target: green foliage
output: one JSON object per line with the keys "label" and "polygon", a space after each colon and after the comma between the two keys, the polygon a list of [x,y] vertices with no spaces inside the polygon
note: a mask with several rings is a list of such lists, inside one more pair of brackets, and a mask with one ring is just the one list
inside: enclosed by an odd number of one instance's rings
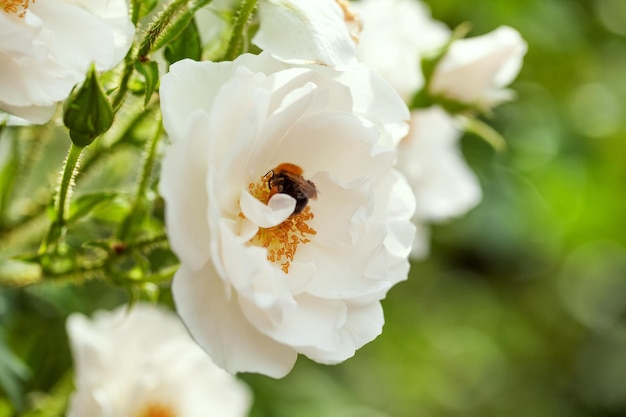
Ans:
{"label": "green foliage", "polygon": [[192,19],[187,25],[180,35],[171,42],[167,44],[164,50],[164,56],[170,65],[180,60],[187,58],[196,60],[200,60],[202,52],[202,44],[197,26]]}
{"label": "green foliage", "polygon": [[137,60],[135,63],[135,70],[143,76],[145,85],[145,93],[144,106],[147,106],[154,92],[158,86],[159,82],[159,73],[158,64],[153,61],[143,61]]}

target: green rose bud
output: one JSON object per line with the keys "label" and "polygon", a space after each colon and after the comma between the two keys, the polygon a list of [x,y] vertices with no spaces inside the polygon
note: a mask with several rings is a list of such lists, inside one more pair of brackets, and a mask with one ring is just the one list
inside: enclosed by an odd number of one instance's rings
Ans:
{"label": "green rose bud", "polygon": [[108,130],[112,124],[114,116],[112,106],[99,81],[93,63],[89,70],[86,78],[83,84],[75,88],[65,103],[64,108],[64,124],[69,129],[72,142],[77,146],[84,147],[90,144],[95,138]]}

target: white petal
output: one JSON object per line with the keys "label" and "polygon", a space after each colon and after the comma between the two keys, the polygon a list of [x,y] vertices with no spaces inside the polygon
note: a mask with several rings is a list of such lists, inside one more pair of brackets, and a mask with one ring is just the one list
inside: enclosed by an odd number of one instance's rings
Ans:
{"label": "white petal", "polygon": [[450,31],[443,23],[433,20],[426,5],[414,0],[362,0],[350,4],[364,25],[360,36],[357,52],[359,59],[388,81],[407,102],[415,92],[423,86],[424,81],[419,63],[422,56],[432,52],[446,43],[450,35]]}
{"label": "white petal", "polygon": [[458,40],[452,43],[447,53],[437,66],[430,87],[430,92],[470,104],[476,104],[484,108],[492,107],[508,97],[507,93],[503,96],[500,90],[511,82],[517,75],[521,67],[523,58],[528,47],[517,31],[509,27],[501,27],[485,35],[473,38]]}
{"label": "white petal", "polygon": [[181,261],[193,270],[199,270],[210,257],[210,232],[207,220],[208,214],[208,195],[206,188],[207,167],[205,161],[207,157],[207,146],[202,137],[206,131],[208,123],[207,115],[199,111],[189,118],[185,139],[171,145],[163,160],[161,175],[160,192],[166,200],[166,207],[165,211],[168,234],[172,247]]}
{"label": "white petal", "polygon": [[56,110],[56,104],[48,106],[34,106],[22,107],[7,105],[0,102],[0,109],[4,110],[18,117],[12,118],[7,121],[7,125],[26,125],[30,123],[39,124],[45,123],[51,119]]}
{"label": "white petal", "polygon": [[[299,165],[304,169],[305,175],[311,176],[318,172],[328,172],[341,181],[349,182],[366,175],[375,175],[388,167],[395,156],[395,150],[391,148],[374,149],[378,138],[379,130],[372,126],[366,125],[363,120],[347,112],[319,111],[306,114],[297,120],[282,139],[279,146],[267,160],[271,167],[287,161]],[[350,154],[350,164],[345,164],[345,154]],[[373,155],[377,150],[379,153],[375,159]]]}
{"label": "white petal", "polygon": [[[316,268],[315,275],[306,289],[307,293],[323,298],[336,299],[370,296],[377,298],[381,297],[390,287],[391,283],[386,280],[386,276],[369,277],[365,275],[365,270],[370,262],[375,262],[378,257],[387,258],[387,254],[381,250],[383,240],[387,232],[383,224],[369,222],[361,226],[361,238],[351,246],[335,245],[336,246],[316,244],[315,238],[311,243],[299,246],[295,259],[299,262],[315,262]],[[322,234],[324,230],[318,230],[318,234]]]}
{"label": "white petal", "polygon": [[296,362],[297,354],[292,348],[276,342],[261,333],[249,323],[243,315],[236,298],[227,298],[221,279],[215,277],[216,272],[208,264],[203,270],[193,273],[183,265],[176,274],[172,288],[177,310],[194,338],[212,357],[216,363],[231,373],[242,372],[256,372],[279,378],[287,374]]}
{"label": "white petal", "polygon": [[188,116],[199,109],[203,109],[209,115],[212,107],[213,99],[219,90],[231,75],[231,63],[198,62],[186,59],[177,62],[170,67],[170,72],[162,77],[160,81],[161,111],[162,109],[164,127],[173,140],[179,140],[184,137]]}
{"label": "white petal", "polygon": [[269,228],[278,225],[288,218],[293,212],[297,201],[289,195],[280,193],[276,194],[269,200],[267,205],[263,204],[246,190],[242,190],[240,200],[241,207],[243,215],[252,221],[260,227]]}
{"label": "white petal", "polygon": [[102,70],[108,69],[115,65],[123,59],[131,45],[135,34],[135,29],[129,18],[129,4],[128,0],[110,0],[104,1],[82,0],[73,0],[74,2],[98,17],[104,22],[113,35],[113,52],[111,62],[108,67],[98,68]]}
{"label": "white petal", "polygon": [[382,308],[379,302],[376,302],[363,305],[347,302],[347,312],[345,323],[336,331],[336,344],[332,350],[324,350],[318,346],[314,346],[301,348],[301,352],[311,359],[321,363],[334,364],[341,362],[353,356],[355,351],[381,334],[384,322],[384,318]]}
{"label": "white petal", "polygon": [[416,230],[410,257],[415,260],[421,260],[425,259],[429,256],[430,252],[430,230],[428,226],[418,219],[414,219],[414,223],[416,226]]}
{"label": "white petal", "polygon": [[285,279],[284,273],[276,266],[267,261],[267,254],[264,248],[250,245],[236,236],[231,227],[233,223],[223,220],[220,224],[221,263],[230,282],[241,295],[263,310],[270,321],[275,322],[280,322],[284,316],[294,309],[294,302]]}
{"label": "white petal", "polygon": [[84,75],[52,59],[47,59],[41,62],[36,58],[27,56],[17,60],[0,54],[0,64],[2,69],[0,73],[0,102],[7,106],[20,108],[39,107],[51,107],[68,96],[72,88]]}
{"label": "white petal", "polygon": [[80,72],[86,72],[90,63],[94,61],[98,69],[109,69],[113,64],[114,44],[112,31],[101,19],[81,7],[58,1],[54,2],[49,1],[45,2],[35,2],[32,6],[33,12],[45,19],[45,27],[54,33],[54,39],[51,46],[51,54],[62,63]]}
{"label": "white petal", "polygon": [[335,0],[317,0],[313,2],[306,0],[261,0],[259,4],[260,27],[252,42],[261,48],[284,60],[313,61],[336,67],[345,67],[355,63],[355,46],[345,22],[343,12]]}
{"label": "white petal", "polygon": [[480,201],[482,193],[477,178],[466,164],[458,146],[458,141],[461,135],[453,118],[438,106],[413,112],[411,133],[400,146],[398,168],[405,173],[417,199],[416,216],[422,220],[439,221],[463,214],[475,206]]}
{"label": "white petal", "polygon": [[[262,331],[278,341],[295,347],[299,350],[311,346],[324,350],[329,350],[333,351],[337,349],[337,330],[346,322],[347,309],[345,303],[340,300],[326,300],[301,293],[297,298],[297,308],[284,318],[279,326],[263,326],[263,323],[255,322],[261,326]],[[248,317],[255,318],[254,309],[247,313]]]}

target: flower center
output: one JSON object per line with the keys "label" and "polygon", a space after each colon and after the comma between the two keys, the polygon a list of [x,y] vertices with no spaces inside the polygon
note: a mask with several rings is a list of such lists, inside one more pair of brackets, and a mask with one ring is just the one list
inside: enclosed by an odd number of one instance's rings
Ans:
{"label": "flower center", "polygon": [[[269,228],[260,228],[256,234],[250,241],[251,244],[263,247],[267,249],[267,259],[271,262],[280,264],[281,268],[284,273],[288,273],[290,265],[293,260],[299,245],[311,242],[307,235],[315,235],[317,232],[306,223],[315,217],[308,205],[299,211],[297,210],[289,217],[280,224]],[[268,204],[269,199],[275,192],[272,188],[273,180],[272,176],[265,175],[256,183],[249,184],[249,190],[252,195],[265,204]]]}
{"label": "flower center", "polygon": [[[31,0],[0,0],[0,9],[6,13],[15,14],[19,17],[23,19],[31,1]],[[32,0],[33,4],[36,0]]]}
{"label": "flower center", "polygon": [[158,403],[150,403],[140,410],[142,411],[136,417],[176,417],[176,414],[172,408],[166,405]]}

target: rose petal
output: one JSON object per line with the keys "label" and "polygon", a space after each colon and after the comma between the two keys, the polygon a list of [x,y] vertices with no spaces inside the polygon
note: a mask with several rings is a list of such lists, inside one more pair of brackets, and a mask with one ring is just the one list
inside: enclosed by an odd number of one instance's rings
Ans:
{"label": "rose petal", "polygon": [[267,205],[263,204],[246,190],[242,190],[240,200],[241,209],[244,216],[249,219],[260,227],[267,228],[273,227],[281,223],[289,217],[293,212],[297,201],[289,195],[281,193],[277,193],[269,200]]}
{"label": "rose petal", "polygon": [[343,12],[335,0],[319,0],[312,2],[305,0],[264,0],[259,3],[259,16],[261,23],[258,31],[252,41],[261,48],[282,59],[304,61],[313,61],[336,67],[345,67],[355,63],[355,46],[344,20]]}
{"label": "rose petal", "polygon": [[216,272],[209,263],[203,269],[195,273],[186,269],[184,264],[175,275],[172,288],[177,310],[197,342],[212,356],[216,363],[231,373],[242,372],[258,372],[277,378],[282,377],[288,373],[296,362],[297,354],[292,348],[276,342],[259,332],[243,315],[236,298],[227,298],[224,287],[220,279],[215,277]]}
{"label": "rose petal", "polygon": [[328,364],[334,364],[339,363],[353,356],[357,348],[371,341],[381,334],[384,321],[382,306],[377,302],[361,305],[348,302],[345,322],[336,332],[335,344],[331,350],[324,350],[317,346],[303,347],[299,350],[309,358],[318,362]]}

